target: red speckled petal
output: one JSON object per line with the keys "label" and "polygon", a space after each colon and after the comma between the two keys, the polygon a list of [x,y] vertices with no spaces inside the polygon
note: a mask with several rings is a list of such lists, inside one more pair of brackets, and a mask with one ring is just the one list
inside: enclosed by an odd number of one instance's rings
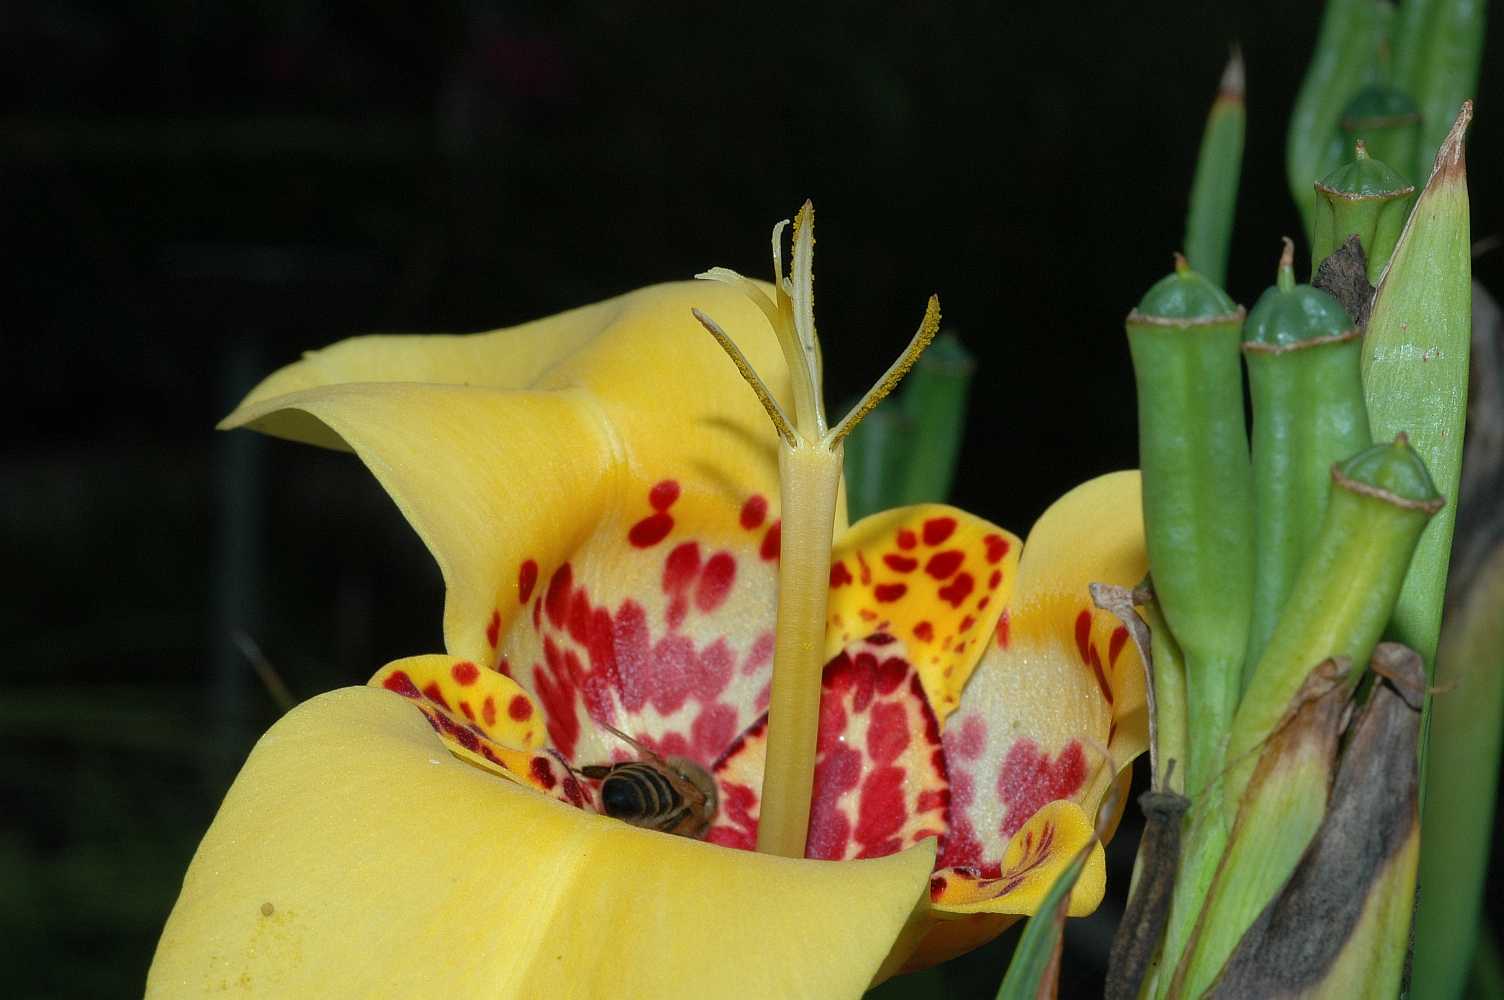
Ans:
{"label": "red speckled petal", "polygon": [[477,667],[472,663],[437,654],[394,661],[371,678],[370,685],[409,698],[456,756],[577,807],[593,807],[589,785],[577,779],[563,761],[550,751],[536,751],[540,722],[526,693],[511,679]]}
{"label": "red speckled petal", "polygon": [[[1092,824],[1078,804],[1067,801],[1055,801],[1043,807],[1014,835],[999,865],[984,870],[949,868],[938,870],[931,881],[931,901],[938,911],[957,914],[984,912],[1025,915],[1034,913],[1055,879],[1077,853],[1090,842],[1093,835]],[[1094,912],[1105,890],[1105,857],[1101,844],[1095,845],[1071,898],[1069,916],[1081,916]]]}
{"label": "red speckled petal", "polygon": [[494,742],[521,749],[536,749],[544,744],[544,729],[541,714],[527,691],[511,678],[468,661],[442,655],[428,655],[407,658],[390,663],[375,674],[368,684],[413,697],[420,694],[429,702],[441,707],[457,721]]}
{"label": "red speckled petal", "polygon": [[[914,667],[903,656],[897,643],[880,634],[871,641],[856,643],[835,657],[824,669],[815,781],[806,857],[828,860],[867,858],[892,854],[928,838],[945,836],[949,794],[938,726]],[[722,806],[707,839],[723,845],[751,849],[755,846],[759,799],[766,748],[765,716],[744,733],[713,769]]]}
{"label": "red speckled petal", "polygon": [[1015,536],[973,515],[945,505],[925,504],[891,510],[864,518],[840,537],[833,552],[826,655],[831,658],[854,641],[881,631],[899,640],[917,668],[936,715],[943,724],[959,702],[962,691],[1013,592],[1021,544]]}
{"label": "red speckled petal", "polygon": [[1039,809],[1060,798],[1078,803],[1092,816],[1112,781],[1147,747],[1143,667],[1124,629],[1112,614],[1095,609],[1086,587],[1093,581],[1132,587],[1146,574],[1137,472],[1108,475],[1081,486],[1057,502],[1039,520],[1025,545],[1014,598],[943,734],[952,785],[952,825],[940,864],[986,871],[999,863],[1020,831]]}

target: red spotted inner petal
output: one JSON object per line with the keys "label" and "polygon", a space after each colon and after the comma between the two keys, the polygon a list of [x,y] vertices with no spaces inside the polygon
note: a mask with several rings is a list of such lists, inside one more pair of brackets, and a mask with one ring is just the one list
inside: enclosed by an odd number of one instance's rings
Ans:
{"label": "red spotted inner petal", "polygon": [[[594,807],[590,788],[551,750],[524,750],[492,740],[483,723],[473,718],[473,711],[461,712],[452,706],[436,682],[430,682],[421,688],[408,671],[399,666],[382,671],[378,676],[379,686],[412,700],[444,742],[461,755],[472,755],[507,773],[513,778],[559,800],[579,808]],[[460,676],[468,676],[468,670],[460,669]],[[462,661],[454,666],[470,667]],[[443,659],[430,656],[429,661]]]}
{"label": "red spotted inner petal", "polygon": [[[897,852],[928,837],[945,837],[947,827],[949,788],[938,726],[913,665],[887,633],[879,633],[841,653],[824,668],[818,748],[806,856],[826,860],[875,857]],[[766,750],[766,720],[764,716],[742,735],[715,766],[714,772],[723,805],[707,838],[713,842],[746,849],[755,848],[760,789]]]}

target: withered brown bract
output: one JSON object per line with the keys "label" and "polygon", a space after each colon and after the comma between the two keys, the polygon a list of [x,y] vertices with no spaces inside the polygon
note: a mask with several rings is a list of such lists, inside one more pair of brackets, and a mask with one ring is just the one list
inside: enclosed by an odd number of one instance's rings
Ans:
{"label": "withered brown bract", "polygon": [[[1325,820],[1282,893],[1263,912],[1234,951],[1210,995],[1228,1000],[1322,993],[1325,988],[1343,989],[1343,984],[1325,983],[1358,927],[1372,893],[1388,891],[1382,877],[1417,834],[1418,767],[1416,753],[1425,683],[1420,657],[1402,645],[1384,642],[1374,652],[1372,667],[1383,680],[1376,684],[1343,752]],[[1394,901],[1407,916],[1413,901],[1406,899]]]}

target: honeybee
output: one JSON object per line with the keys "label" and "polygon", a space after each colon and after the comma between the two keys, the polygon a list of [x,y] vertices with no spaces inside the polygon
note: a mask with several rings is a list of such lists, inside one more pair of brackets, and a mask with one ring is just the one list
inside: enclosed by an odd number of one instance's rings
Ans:
{"label": "honeybee", "polygon": [[703,838],[716,815],[717,797],[714,781],[704,768],[682,757],[662,757],[613,727],[603,726],[638,752],[640,759],[611,764],[587,765],[578,769],[584,777],[601,781],[600,801],[604,814],[636,826],[695,839]]}

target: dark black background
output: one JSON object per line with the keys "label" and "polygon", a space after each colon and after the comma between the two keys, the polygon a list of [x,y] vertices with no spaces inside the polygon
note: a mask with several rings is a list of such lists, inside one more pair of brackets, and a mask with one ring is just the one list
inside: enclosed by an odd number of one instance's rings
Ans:
{"label": "dark black background", "polygon": [[[211,430],[249,386],[300,351],[367,330],[472,330],[507,325],[720,264],[765,277],[769,226],[812,196],[820,212],[819,313],[832,401],[863,390],[911,335],[932,290],[980,363],[955,501],[1022,533],[1052,498],[1087,477],[1135,464],[1132,383],[1120,321],[1180,244],[1187,187],[1205,115],[1231,41],[1240,40],[1249,66],[1248,137],[1229,290],[1248,304],[1272,277],[1280,236],[1299,228],[1283,175],[1284,123],[1317,27],[1314,3],[1005,5],[966,3],[730,5],[618,2],[566,7],[468,3],[58,3],[9,5],[0,16],[1,387],[13,417],[0,454],[0,518],[8,586],[0,613],[4,671],[0,935],[27,960],[6,968],[17,995],[136,994],[186,861],[251,741],[277,714],[232,635],[249,635],[299,698],[364,679],[388,658],[440,648],[441,580],[422,547],[355,459]],[[1491,30],[1471,149],[1475,239],[1504,229],[1501,132],[1494,120],[1504,36]],[[1066,995],[1087,991],[1099,974],[1135,838],[1125,826],[1104,919],[1072,925]],[[995,947],[952,976],[992,995],[1005,957]],[[1504,252],[1480,257],[1475,273],[1504,293]]]}

